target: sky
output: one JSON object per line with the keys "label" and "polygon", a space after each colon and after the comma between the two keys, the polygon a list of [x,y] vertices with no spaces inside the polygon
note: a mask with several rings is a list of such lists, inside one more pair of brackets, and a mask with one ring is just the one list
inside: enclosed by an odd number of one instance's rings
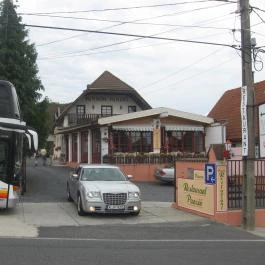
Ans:
{"label": "sky", "polygon": [[[165,107],[206,116],[226,90],[240,87],[242,83],[241,56],[240,47],[241,43],[240,24],[240,17],[237,3],[228,3],[223,1],[201,0],[132,0],[128,1],[116,0],[63,0],[59,1],[51,0],[17,0],[17,13],[22,16],[22,23],[29,25],[74,29],[84,31],[63,30],[32,27],[27,26],[29,33],[29,42],[34,43],[38,54],[37,63],[39,70],[38,74],[45,88],[43,95],[49,98],[52,102],[68,103],[75,100],[87,86],[100,76],[106,70],[110,72],[138,91],[143,98],[153,107]],[[254,82],[265,81],[265,70],[261,62],[265,62],[265,0],[250,0],[250,5],[254,7],[251,13],[251,37],[256,40],[256,47],[260,47],[255,64],[253,62]],[[149,35],[156,38],[143,38]],[[107,31],[116,34],[106,34]],[[125,33],[131,36],[120,35]]]}

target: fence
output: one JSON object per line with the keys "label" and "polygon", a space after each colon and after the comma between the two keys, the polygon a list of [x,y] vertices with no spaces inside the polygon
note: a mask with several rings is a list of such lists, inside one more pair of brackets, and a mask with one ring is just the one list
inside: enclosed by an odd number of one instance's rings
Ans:
{"label": "fence", "polygon": [[[243,202],[243,177],[244,179],[243,160],[228,160],[227,166],[228,188],[228,209],[241,209]],[[265,160],[255,160],[254,165],[255,187],[255,196],[256,208],[265,208]]]}

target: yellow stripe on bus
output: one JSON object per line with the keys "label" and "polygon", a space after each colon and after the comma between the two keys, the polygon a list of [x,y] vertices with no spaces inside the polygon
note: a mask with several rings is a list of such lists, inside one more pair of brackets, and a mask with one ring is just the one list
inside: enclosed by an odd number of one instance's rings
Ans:
{"label": "yellow stripe on bus", "polygon": [[0,189],[0,198],[2,199],[6,199],[7,197],[8,191],[5,189]]}

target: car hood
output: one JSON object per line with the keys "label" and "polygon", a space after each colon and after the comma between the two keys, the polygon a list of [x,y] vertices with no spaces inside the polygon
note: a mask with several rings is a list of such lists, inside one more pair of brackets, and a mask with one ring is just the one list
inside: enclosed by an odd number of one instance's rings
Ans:
{"label": "car hood", "polygon": [[129,181],[87,181],[89,182],[84,182],[82,183],[86,190],[89,191],[99,191],[102,193],[116,193],[139,192],[139,188],[134,184]]}

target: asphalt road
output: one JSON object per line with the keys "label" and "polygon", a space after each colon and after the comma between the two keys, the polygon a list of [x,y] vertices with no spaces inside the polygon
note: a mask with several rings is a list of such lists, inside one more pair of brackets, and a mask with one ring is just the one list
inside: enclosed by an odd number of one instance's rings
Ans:
{"label": "asphalt road", "polygon": [[94,240],[85,239],[83,240],[67,239],[42,239],[4,239],[0,240],[0,251],[1,259],[5,265],[12,265],[16,264],[25,265],[50,265],[54,264],[59,265],[78,265],[82,264],[87,265],[105,264],[114,265],[125,264],[162,265],[160,264],[173,265],[206,265],[210,264],[225,265],[247,265],[251,264],[258,265],[264,265],[264,241],[233,241],[185,240],[176,240],[172,241],[166,240]]}
{"label": "asphalt road", "polygon": [[[33,160],[28,160],[27,167],[27,192],[25,193],[24,200],[26,202],[66,202],[66,180],[72,170],[68,167],[54,166],[42,166],[40,162],[37,167],[34,167]],[[174,202],[174,189],[173,185],[171,185],[160,183],[149,183],[137,182],[136,185],[140,188],[143,201]]]}
{"label": "asphalt road", "polygon": [[[47,220],[48,225],[34,225],[38,232],[37,236],[30,238],[0,237],[0,250],[1,264],[9,265],[13,264],[28,265],[43,264],[70,265],[81,264],[90,265],[101,264],[116,265],[120,264],[167,265],[177,265],[181,264],[198,265],[216,264],[233,265],[265,264],[265,240],[241,229],[212,222],[204,218],[188,218],[182,221],[178,218],[182,216],[181,212],[168,221],[158,222],[136,222],[145,218],[146,213],[137,217],[101,216],[93,218],[89,216],[77,217],[75,206],[71,203],[66,203],[65,184],[70,170],[65,167],[47,167],[39,166],[35,168],[31,163],[28,167],[28,189],[23,199],[25,205],[35,206],[30,208],[25,207],[23,217],[27,222],[27,216],[41,215],[40,217]],[[138,183],[142,191],[143,201],[158,201],[166,203],[171,202],[174,192],[172,186],[158,184]],[[58,210],[67,205],[67,212],[71,212],[70,218],[75,219],[74,225],[51,225],[56,217],[56,213],[48,211],[42,214],[43,209],[53,208],[53,204],[59,206]],[[164,216],[157,216],[163,212],[157,212],[150,217],[158,220]],[[38,210],[34,213],[29,209]],[[171,209],[174,213],[175,209]],[[45,224],[45,220],[41,223]]]}

